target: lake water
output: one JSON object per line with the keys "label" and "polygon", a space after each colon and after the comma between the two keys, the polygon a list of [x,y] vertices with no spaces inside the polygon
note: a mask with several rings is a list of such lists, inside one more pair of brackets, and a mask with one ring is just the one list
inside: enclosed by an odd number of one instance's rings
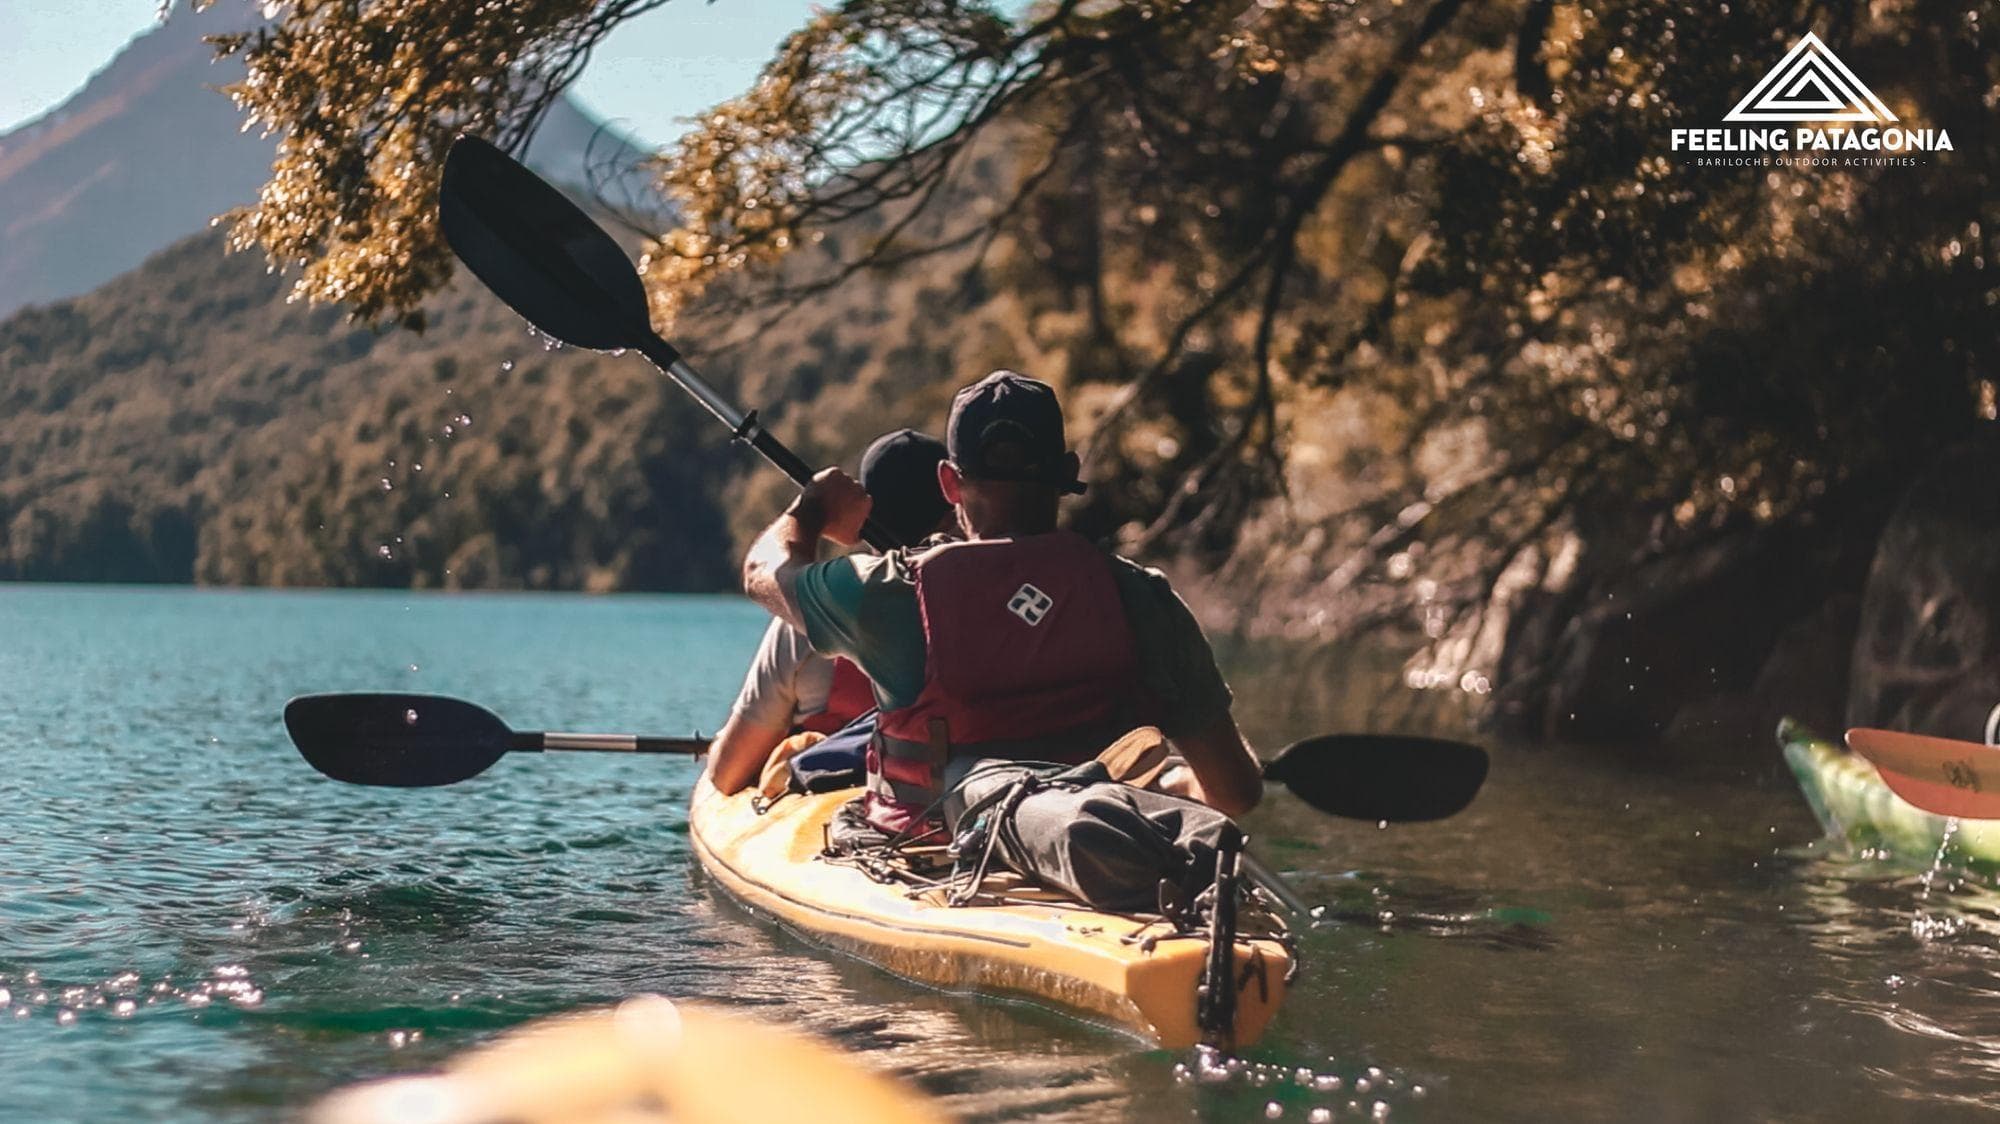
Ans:
{"label": "lake water", "polygon": [[[454,694],[486,704],[518,727],[683,733],[719,724],[762,623],[737,599],[244,592],[0,586],[0,1120],[270,1120],[347,1081],[425,1066],[529,1018],[648,991],[774,1010],[911,1079],[968,1119],[1264,1119],[1272,1103],[1281,1119],[1506,1120],[1933,1120],[1980,1115],[2000,1097],[2000,895],[1941,883],[1926,900],[1918,871],[1825,854],[1804,803],[1784,786],[1636,767],[1637,754],[1498,747],[1492,781],[1472,810],[1444,824],[1390,828],[1324,819],[1279,795],[1250,820],[1261,848],[1342,921],[1310,932],[1296,994],[1253,1060],[1344,1075],[1337,1095],[1241,1079],[1210,1087],[1177,1079],[1177,1057],[1039,1009],[926,991],[811,949],[721,900],[692,867],[684,828],[692,762],[602,755],[512,756],[475,781],[438,791],[368,790],[320,779],[290,749],[278,717],[286,697],[321,690],[392,689]],[[1262,746],[1312,733],[1312,716],[1243,717]]]}

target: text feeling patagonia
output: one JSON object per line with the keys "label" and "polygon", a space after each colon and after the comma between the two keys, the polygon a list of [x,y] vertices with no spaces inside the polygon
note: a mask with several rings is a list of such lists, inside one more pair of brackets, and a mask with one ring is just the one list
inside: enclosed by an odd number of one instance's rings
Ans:
{"label": "text feeling patagonia", "polygon": [[1733,152],[1772,151],[1851,151],[1940,152],[1954,150],[1947,130],[1866,127],[1857,129],[1800,127],[1795,129],[1681,128],[1672,129],[1672,149],[1678,151]]}

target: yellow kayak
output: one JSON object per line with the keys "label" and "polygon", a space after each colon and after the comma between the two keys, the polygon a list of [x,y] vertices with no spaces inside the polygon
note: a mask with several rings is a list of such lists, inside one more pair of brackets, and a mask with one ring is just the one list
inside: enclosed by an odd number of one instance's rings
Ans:
{"label": "yellow kayak", "polygon": [[[857,956],[905,978],[948,989],[1027,999],[1129,1030],[1167,1049],[1184,1049],[1204,1040],[1197,1019],[1197,996],[1209,947],[1205,935],[1176,933],[1162,918],[1100,913],[1003,873],[991,876],[986,886],[1005,902],[947,906],[941,889],[877,879],[850,862],[824,857],[828,826],[836,810],[861,790],[786,796],[760,815],[748,791],[724,797],[703,776],[691,798],[690,825],[695,851],[707,873],[737,901],[819,943]],[[1239,1048],[1256,1041],[1284,999],[1292,962],[1279,921],[1247,906],[1240,912],[1234,957],[1235,1021],[1229,1044]]]}
{"label": "yellow kayak", "polygon": [[488,1124],[501,1120],[522,1124],[730,1124],[748,1120],[813,1120],[831,1124],[935,1124],[946,1116],[921,1096],[807,1036],[720,1009],[643,995],[608,1011],[558,1017],[524,1027],[450,1062],[442,1072],[367,1083],[337,1092],[316,1106],[306,1119],[312,1124]]}

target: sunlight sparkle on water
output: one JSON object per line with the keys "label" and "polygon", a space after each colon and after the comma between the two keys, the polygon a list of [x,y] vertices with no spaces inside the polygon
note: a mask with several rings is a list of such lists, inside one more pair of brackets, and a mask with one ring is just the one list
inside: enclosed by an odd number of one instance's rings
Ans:
{"label": "sunlight sparkle on water", "polygon": [[1424,1084],[1412,1083],[1380,1066],[1370,1065],[1348,1078],[1330,1070],[1320,1071],[1308,1066],[1268,1064],[1225,1055],[1211,1047],[1198,1047],[1189,1058],[1172,1069],[1175,1083],[1208,1086],[1243,1086],[1288,1090],[1265,1104],[1264,1116],[1281,1120],[1299,1109],[1295,1099],[1302,1094],[1310,1098],[1350,1091],[1361,1096],[1374,1095],[1369,1099],[1332,1100],[1307,1106],[1303,1117],[1310,1121],[1330,1121],[1341,1115],[1344,1103],[1346,1114],[1386,1121],[1395,1107],[1392,1099],[1399,1093],[1414,1101],[1428,1095]]}

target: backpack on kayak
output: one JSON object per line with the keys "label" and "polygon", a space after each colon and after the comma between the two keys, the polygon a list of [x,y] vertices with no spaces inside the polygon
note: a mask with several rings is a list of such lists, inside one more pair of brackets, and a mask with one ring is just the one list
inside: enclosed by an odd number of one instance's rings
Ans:
{"label": "backpack on kayak", "polygon": [[859,786],[865,778],[865,760],[868,746],[876,734],[878,713],[871,709],[830,734],[822,741],[792,756],[789,762],[791,792],[821,793]]}

